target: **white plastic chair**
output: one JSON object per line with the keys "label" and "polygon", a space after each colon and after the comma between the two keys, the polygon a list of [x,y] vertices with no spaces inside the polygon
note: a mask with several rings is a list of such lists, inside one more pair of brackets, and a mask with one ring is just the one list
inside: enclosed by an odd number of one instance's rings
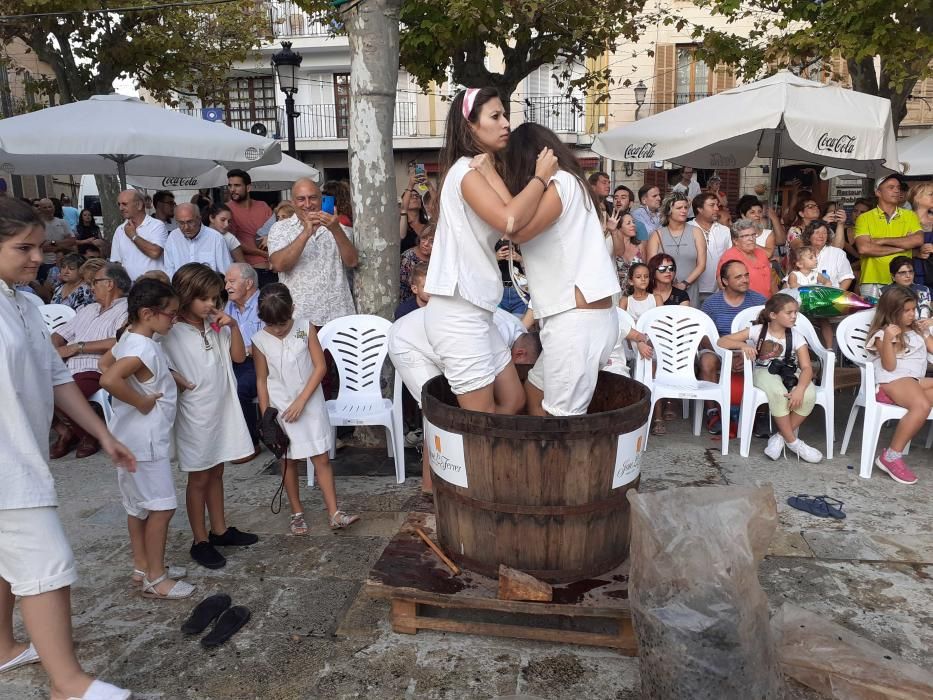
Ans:
{"label": "white plastic chair", "polygon": [[[858,394],[851,410],[844,435],[841,452],[844,455],[854,426],[859,406],[864,407],[863,432],[859,476],[866,479],[871,478],[880,430],[884,423],[889,420],[897,420],[906,415],[906,409],[899,406],[878,402],[876,398],[877,386],[872,355],[865,350],[868,330],[874,316],[874,310],[868,310],[846,317],[839,325],[837,331],[837,341],[843,354],[860,368],[861,381]],[[931,411],[927,420],[933,420],[933,411]]]}
{"label": "white plastic chair", "polygon": [[64,325],[76,315],[76,311],[70,307],[62,304],[45,304],[38,307],[50,333],[52,333]]}
{"label": "white plastic chair", "polygon": [[113,416],[113,411],[110,394],[104,389],[100,389],[88,399],[89,402],[98,404],[101,408],[103,413],[105,423],[108,427],[111,425]]}
{"label": "white plastic chair", "polygon": [[[333,320],[320,329],[319,336],[322,347],[330,352],[337,366],[340,381],[337,399],[326,401],[329,419],[334,429],[334,444],[337,426],[382,425],[388,432],[387,446],[389,456],[394,458],[397,483],[404,483],[405,477],[404,441],[402,418],[402,381],[396,371],[392,400],[382,397],[380,380],[382,369],[387,357],[387,334],[391,324],[388,320],[373,315],[350,315]],[[309,485],[313,485],[313,468],[309,463]],[[333,446],[330,457],[334,458],[337,448]]]}
{"label": "white plastic chair", "polygon": [[639,380],[651,389],[651,406],[648,419],[650,425],[657,401],[666,398],[693,400],[695,404],[694,435],[699,437],[705,399],[719,403],[722,425],[722,455],[728,454],[731,372],[722,372],[717,383],[699,380],[696,375],[695,362],[701,340],[706,336],[725,367],[731,362],[731,354],[717,345],[719,335],[711,318],[701,311],[685,306],[662,306],[645,312],[638,320],[636,328],[650,338],[654,351],[656,371],[652,378],[653,361],[637,356],[636,374]]}
{"label": "white plastic chair", "polygon": [[[820,385],[815,385],[815,404],[822,407],[824,411],[826,440],[826,459],[832,459],[834,436],[834,410],[835,390],[834,385],[835,353],[823,346],[815,329],[809,319],[798,313],[796,324],[796,328],[805,339],[811,351],[820,359],[821,365]],[[740,446],[740,454],[747,458],[749,454],[755,414],[759,406],[768,403],[765,393],[753,386],[753,364],[745,357],[743,364],[743,391],[739,430]],[[751,326],[764,307],[760,305],[742,310],[733,320],[731,329],[734,333]]]}

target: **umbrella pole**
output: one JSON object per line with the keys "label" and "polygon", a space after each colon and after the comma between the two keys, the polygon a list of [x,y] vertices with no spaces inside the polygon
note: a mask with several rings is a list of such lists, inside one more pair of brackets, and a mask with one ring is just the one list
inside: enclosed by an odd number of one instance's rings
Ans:
{"label": "umbrella pole", "polygon": [[121,190],[127,190],[126,159],[118,158],[116,162],[118,167],[118,176],[120,184]]}
{"label": "umbrella pole", "polygon": [[776,212],[778,201],[779,167],[781,143],[783,131],[783,122],[778,127],[775,132],[771,158],[769,191],[771,209]]}

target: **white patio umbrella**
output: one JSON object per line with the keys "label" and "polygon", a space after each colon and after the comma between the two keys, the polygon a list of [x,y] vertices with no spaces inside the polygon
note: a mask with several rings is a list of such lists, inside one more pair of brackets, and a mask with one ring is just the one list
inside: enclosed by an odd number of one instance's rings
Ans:
{"label": "white patio umbrella", "polygon": [[[307,178],[318,182],[320,172],[315,168],[287,155],[283,154],[280,162],[270,165],[242,169],[249,173],[254,190],[265,191],[275,191],[289,189],[297,179]],[[171,189],[181,189],[188,190],[225,187],[227,183],[227,173],[230,168],[225,165],[217,165],[207,171],[195,176],[138,177],[130,176],[128,181],[131,186],[148,190]]]}
{"label": "white patio umbrella", "polygon": [[605,157],[632,162],[668,161],[697,168],[716,169],[744,167],[756,157],[771,158],[772,193],[775,189],[779,158],[791,159],[848,169],[863,169],[873,175],[900,170],[889,100],[800,78],[784,70],[764,80],[738,87],[605,132],[596,137],[591,150]]}
{"label": "white patio umbrella", "polygon": [[134,97],[113,94],[94,96],[89,99],[0,120],[0,169],[14,174],[91,174],[118,175],[124,187],[128,176],[189,176],[193,173],[202,173],[219,163],[244,168],[275,163],[281,159],[280,145],[275,140],[145,103]]}
{"label": "white patio umbrella", "polygon": [[[897,141],[898,155],[904,174],[912,176],[933,176],[933,129]],[[865,176],[864,172],[856,172],[834,168],[825,168],[821,173],[821,178],[827,180],[839,176]]]}

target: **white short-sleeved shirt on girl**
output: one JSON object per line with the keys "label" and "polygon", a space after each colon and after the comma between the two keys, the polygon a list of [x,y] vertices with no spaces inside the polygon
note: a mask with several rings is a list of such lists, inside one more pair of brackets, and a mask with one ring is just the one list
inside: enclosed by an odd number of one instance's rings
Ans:
{"label": "white short-sleeved shirt on girl", "polygon": [[[755,367],[768,367],[775,358],[783,361],[785,354],[785,344],[786,340],[785,333],[781,332],[778,336],[768,331],[763,342],[759,355],[755,362]],[[791,335],[792,349],[791,356],[792,360],[797,363],[797,350],[807,344],[803,336],[796,328],[791,328]],[[746,343],[751,346],[757,348],[760,335],[765,325],[754,325],[749,330],[749,334]]]}
{"label": "white short-sleeved shirt on girl", "polygon": [[533,303],[532,308],[536,319],[546,318],[577,307],[575,288],[579,290],[589,304],[621,292],[614,264],[603,243],[604,237],[598,214],[589,194],[573,174],[560,170],[551,178],[562,203],[562,213],[550,227],[522,245],[523,262]]}
{"label": "white short-sleeved shirt on girl", "polygon": [[51,344],[49,332],[36,306],[0,280],[0,384],[3,388],[3,400],[0,405],[0,510],[53,506],[57,505],[54,481],[48,466],[49,450],[49,434],[54,408],[53,387],[73,381],[72,376]]}
{"label": "white short-sleeved shirt on girl", "polygon": [[873,355],[873,364],[877,383],[883,384],[907,377],[919,379],[925,376],[928,362],[926,345],[923,337],[913,330],[909,330],[904,333],[904,340],[906,344],[906,349],[896,355],[896,368],[892,371],[885,370],[882,364],[879,351],[884,333],[883,329],[876,332],[866,343],[866,349]]}
{"label": "white short-sleeved shirt on girl", "polygon": [[177,388],[168,368],[168,360],[159,343],[146,336],[126,331],[113,348],[112,353],[116,360],[128,357],[137,357],[152,374],[151,378],[141,383],[133,374],[126,379],[128,385],[142,395],[162,394],[148,415],[114,397],[112,401],[114,413],[110,431],[130,449],[139,461],[148,462],[171,458],[171,435],[176,415]]}
{"label": "white short-sleeved shirt on girl", "polygon": [[230,354],[231,335],[230,328],[222,327],[219,333],[206,325],[202,331],[187,323],[177,323],[161,342],[171,367],[196,386],[180,393],[178,397],[174,434],[176,457],[182,471],[203,471],[223,462],[240,459],[253,453],[253,447],[244,417],[237,398],[237,385]]}
{"label": "white short-sleeved shirt on girl", "polygon": [[466,202],[461,189],[463,178],[472,170],[469,166],[470,158],[462,157],[448,170],[440,195],[440,210],[434,244],[424,289],[432,295],[452,297],[457,290],[461,298],[478,307],[493,313],[501,301],[503,290],[502,277],[495,253],[495,244],[501,237],[497,231],[478,216]]}
{"label": "white short-sleeved shirt on girl", "polygon": [[805,273],[799,270],[792,270],[786,280],[794,279],[798,286],[810,286],[819,285],[820,283],[818,279],[819,272],[814,269],[809,273]]}

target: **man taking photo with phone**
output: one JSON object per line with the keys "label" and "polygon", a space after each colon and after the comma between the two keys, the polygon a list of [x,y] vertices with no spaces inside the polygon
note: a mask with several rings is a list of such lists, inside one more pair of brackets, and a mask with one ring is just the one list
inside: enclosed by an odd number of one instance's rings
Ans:
{"label": "man taking photo with phone", "polygon": [[356,313],[347,280],[346,269],[357,267],[358,253],[334,214],[322,211],[322,194],[317,184],[307,179],[300,179],[292,186],[292,201],[297,211],[291,218],[277,222],[272,226],[268,238],[268,249],[272,268],[279,273],[279,280],[288,287],[295,305],[294,318],[308,318],[317,329],[336,318]]}

